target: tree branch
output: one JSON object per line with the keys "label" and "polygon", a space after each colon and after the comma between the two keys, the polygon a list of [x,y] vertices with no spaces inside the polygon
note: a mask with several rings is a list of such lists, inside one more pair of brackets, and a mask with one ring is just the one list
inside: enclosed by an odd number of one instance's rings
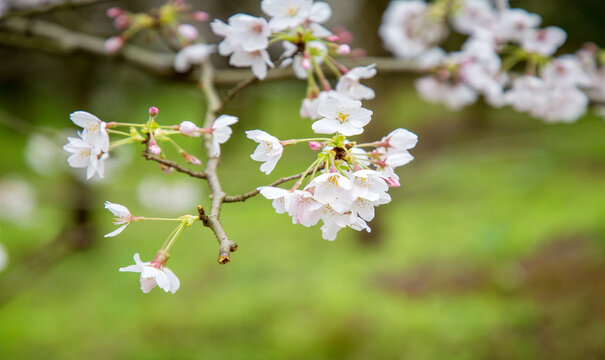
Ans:
{"label": "tree branch", "polygon": [[3,19],[11,17],[22,17],[38,15],[48,13],[59,10],[66,9],[71,9],[113,1],[114,0],[79,0],[77,1],[64,1],[41,6],[39,6],[27,9],[17,10],[12,10],[4,14],[0,19]]}
{"label": "tree branch", "polygon": [[[32,20],[16,18],[2,19],[0,22],[0,28],[7,30],[12,33],[18,34],[42,41],[47,40],[47,44],[43,49],[66,54],[82,52],[105,57],[109,56],[105,51],[105,39],[98,37],[70,30],[58,25],[49,22],[38,20]],[[155,53],[133,45],[125,45],[120,51],[111,57],[123,60],[130,64],[142,69],[158,75],[165,75],[174,76],[173,63],[174,56],[170,54]],[[7,44],[14,46],[17,45],[14,41]]]}
{"label": "tree branch", "polygon": [[206,179],[207,177],[205,172],[200,172],[191,170],[186,168],[182,166],[176,162],[161,158],[157,156],[152,154],[146,149],[142,154],[145,159],[149,160],[154,161],[165,166],[172,168],[177,171],[188,175],[192,177],[202,179]]}
{"label": "tree branch", "polygon": [[[246,200],[259,194],[261,192],[257,189],[240,195],[230,196],[226,195],[223,200],[224,203],[241,202]],[[305,171],[298,174],[292,175],[287,177],[283,177],[266,186],[274,187],[289,181],[301,178],[304,174],[305,178],[311,174]],[[323,166],[317,168],[317,170],[322,170]]]}
{"label": "tree branch", "polygon": [[[213,231],[219,244],[219,252],[218,263],[223,264],[230,262],[230,253],[237,250],[237,244],[230,239],[225,232],[220,221],[220,211],[225,195],[218,177],[217,170],[219,163],[219,157],[209,155],[205,172],[211,193],[211,204],[210,213],[202,219],[203,223]],[[209,59],[202,64],[200,79],[200,84],[205,94],[207,102],[207,107],[204,125],[205,128],[211,128],[221,106],[221,101],[216,91],[214,83],[214,68]],[[212,144],[212,134],[205,134],[203,142],[208,154],[211,154]]]}

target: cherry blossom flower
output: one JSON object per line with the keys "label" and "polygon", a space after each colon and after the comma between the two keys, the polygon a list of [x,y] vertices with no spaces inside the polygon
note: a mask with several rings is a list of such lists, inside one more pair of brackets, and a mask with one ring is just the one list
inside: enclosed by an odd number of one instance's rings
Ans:
{"label": "cherry blossom flower", "polygon": [[187,46],[180,50],[176,55],[174,61],[174,67],[177,72],[184,73],[190,70],[191,66],[200,64],[207,60],[210,55],[215,51],[215,45],[211,45],[199,43]]}
{"label": "cherry blossom flower", "polygon": [[580,61],[577,56],[571,55],[566,55],[554,59],[547,64],[542,70],[541,75],[544,80],[549,84],[564,86],[574,86],[589,87],[592,85],[592,81],[588,73],[584,70]]}
{"label": "cherry blossom flower", "polygon": [[498,20],[495,24],[494,34],[497,36],[500,41],[519,41],[527,31],[537,28],[541,22],[541,17],[536,14],[530,13],[523,9],[504,9],[498,12]]}
{"label": "cherry blossom flower", "polygon": [[344,212],[350,203],[354,200],[353,197],[351,180],[344,176],[338,173],[326,173],[316,177],[307,185],[305,189],[314,188],[313,195],[316,200],[329,205],[337,212]]}
{"label": "cherry blossom flower", "polygon": [[525,32],[521,39],[521,45],[524,50],[530,53],[536,53],[545,56],[550,56],[555,53],[558,48],[564,43],[567,37],[566,32],[559,28],[551,26],[543,29],[531,30]]}
{"label": "cherry blossom flower", "polygon": [[357,231],[366,230],[367,232],[371,232],[371,230],[364,220],[352,213],[341,213],[336,211],[328,205],[323,208],[321,220],[325,224],[321,227],[322,237],[326,240],[332,241],[336,238],[338,231],[345,227],[349,227]]}
{"label": "cherry blossom flower", "polygon": [[301,24],[310,17],[313,4],[313,0],[263,0],[261,3],[261,10],[273,18],[268,22],[272,30],[277,31],[295,27]]}
{"label": "cherry blossom flower", "polygon": [[264,162],[260,167],[260,170],[266,174],[270,174],[283,154],[283,147],[279,140],[273,136],[261,130],[251,130],[246,132],[247,137],[255,142],[259,143],[255,151],[251,156],[252,160]]}
{"label": "cherry blossom flower", "polygon": [[268,38],[271,32],[265,19],[244,14],[238,14],[231,16],[228,20],[228,25],[217,19],[211,23],[211,27],[214,33],[225,38],[219,45],[218,49],[221,55],[226,56],[240,49],[249,52],[268,48]]}
{"label": "cherry blossom flower", "polygon": [[290,201],[293,194],[292,192],[287,190],[276,187],[266,186],[262,186],[257,188],[262,196],[270,200],[273,200],[272,205],[277,213],[280,214],[288,212]]}
{"label": "cherry blossom flower", "polygon": [[354,100],[366,100],[373,99],[375,95],[374,91],[370,88],[359,83],[361,79],[368,79],[374,77],[377,72],[375,68],[375,63],[364,67],[355,67],[340,78],[336,86],[336,91],[345,95]]}
{"label": "cherry blossom flower", "polygon": [[267,51],[265,50],[258,50],[249,52],[241,50],[234,51],[229,60],[230,64],[237,67],[251,67],[252,72],[258,79],[263,80],[267,74],[268,68],[274,66]]}
{"label": "cherry blossom flower", "polygon": [[371,120],[372,111],[361,107],[361,102],[342,98],[340,99],[330,99],[319,104],[318,109],[318,113],[324,117],[313,123],[312,128],[316,133],[325,134],[340,133],[346,136],[358,135],[363,133],[363,127],[368,124]]}
{"label": "cherry blossom flower", "polygon": [[413,157],[408,150],[414,148],[418,141],[418,136],[415,134],[405,129],[400,128],[393,131],[381,140],[386,146],[387,165],[394,167],[401,166],[413,160]]}
{"label": "cherry blossom flower", "polygon": [[222,115],[213,122],[212,129],[212,140],[211,147],[209,155],[212,157],[216,157],[220,156],[220,145],[228,141],[232,133],[230,126],[238,122],[238,118],[233,116],[227,115]]}
{"label": "cherry blossom flower", "polygon": [[423,98],[429,102],[442,103],[452,110],[458,110],[477,101],[478,95],[476,91],[467,85],[461,82],[447,82],[441,81],[433,76],[426,76],[417,80],[415,84],[418,91]]}
{"label": "cherry blossom flower", "polygon": [[72,153],[67,160],[69,165],[74,168],[87,168],[87,172],[86,174],[88,180],[96,173],[102,178],[104,174],[104,161],[108,154],[104,154],[99,157],[93,145],[79,138],[68,137],[68,144],[64,145],[63,149],[68,152]]}
{"label": "cherry blossom flower", "polygon": [[134,272],[141,273],[140,277],[141,289],[144,293],[147,293],[157,286],[166,292],[170,292],[174,294],[180,286],[180,282],[176,275],[168,268],[164,266],[158,266],[160,267],[153,266],[151,262],[142,262],[138,253],[137,252],[134,256],[135,264],[120,268],[119,272]]}
{"label": "cherry blossom flower", "polygon": [[452,23],[454,27],[458,32],[469,35],[474,33],[479,28],[486,28],[493,24],[496,20],[496,14],[495,10],[487,0],[467,0],[461,3],[460,8],[456,10],[452,19]]}
{"label": "cherry blossom flower", "polygon": [[397,57],[405,59],[410,58],[415,58],[431,48],[443,39],[447,34],[447,28],[442,20],[437,20],[429,15],[427,5],[424,1],[418,0],[411,0],[407,1],[392,1],[383,15],[382,23],[379,29],[379,33],[387,49],[395,54]]}
{"label": "cherry blossom flower", "polygon": [[559,86],[547,83],[544,79],[527,75],[518,78],[514,80],[511,90],[506,93],[507,101],[518,111],[526,112],[535,117],[543,119],[549,122],[572,122],[576,120],[585,113],[589,100],[587,96],[575,86]]}
{"label": "cherry blossom flower", "polygon": [[114,216],[114,225],[122,225],[117,229],[105,235],[104,237],[113,237],[121,233],[130,223],[135,218],[131,214],[128,208],[124,206],[119,204],[115,204],[108,201],[105,202],[105,208],[109,210]]}
{"label": "cherry blossom flower", "polygon": [[83,128],[81,136],[83,139],[94,147],[97,152],[108,152],[109,148],[109,137],[106,128],[106,123],[100,120],[99,118],[92,114],[84,111],[77,111],[70,114],[70,118],[73,123]]}

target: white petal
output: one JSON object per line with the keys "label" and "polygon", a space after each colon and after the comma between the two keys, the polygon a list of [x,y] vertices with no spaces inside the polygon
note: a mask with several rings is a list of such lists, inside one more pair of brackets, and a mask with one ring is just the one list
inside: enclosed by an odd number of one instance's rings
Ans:
{"label": "white petal", "polygon": [[128,224],[124,224],[115,230],[105,235],[104,237],[113,237],[119,234],[126,228]]}

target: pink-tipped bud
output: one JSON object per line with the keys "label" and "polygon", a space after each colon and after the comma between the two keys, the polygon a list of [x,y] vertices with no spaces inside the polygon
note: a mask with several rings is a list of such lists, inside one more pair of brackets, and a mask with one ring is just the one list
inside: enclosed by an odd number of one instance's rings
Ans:
{"label": "pink-tipped bud", "polygon": [[183,135],[186,136],[192,136],[196,137],[200,136],[199,129],[193,122],[187,121],[183,121],[178,127],[179,132]]}
{"label": "pink-tipped bud", "polygon": [[129,16],[124,14],[125,15],[120,15],[115,18],[114,21],[114,27],[119,30],[125,30],[129,28],[130,26],[130,20]]}
{"label": "pink-tipped bud", "polygon": [[324,145],[322,143],[313,141],[310,141],[309,144],[310,149],[314,151],[318,151],[322,149]]}
{"label": "pink-tipped bud", "polygon": [[306,70],[310,69],[312,65],[309,54],[307,53],[305,53],[303,58],[301,62],[301,66]]}
{"label": "pink-tipped bud", "polygon": [[104,47],[106,53],[111,54],[115,53],[119,50],[121,49],[125,42],[124,38],[120,36],[109,37],[105,42]]}
{"label": "pink-tipped bud", "polygon": [[123,14],[124,12],[123,10],[117,7],[112,7],[108,9],[107,8],[106,15],[110,18],[115,18]]}
{"label": "pink-tipped bud", "polygon": [[155,140],[152,137],[149,143],[149,151],[155,155],[159,155],[161,152],[161,148],[160,148]]}
{"label": "pink-tipped bud", "polygon": [[401,186],[400,182],[397,179],[390,177],[386,179],[384,179],[388,186],[391,187],[399,187]]}
{"label": "pink-tipped bud", "polygon": [[332,42],[336,42],[340,39],[339,38],[337,35],[333,34],[332,34],[326,37],[327,42],[328,41]]}
{"label": "pink-tipped bud", "polygon": [[162,172],[163,171],[165,174],[169,174],[172,173],[174,169],[172,167],[164,165],[165,164],[158,163],[158,166]]}
{"label": "pink-tipped bud", "polygon": [[150,117],[154,117],[158,115],[159,113],[159,109],[157,107],[151,106],[153,107],[150,107],[148,111],[149,111],[149,115]]}
{"label": "pink-tipped bud", "polygon": [[188,24],[182,24],[177,27],[177,30],[181,36],[182,36],[186,39],[192,41],[196,40],[198,38],[199,34],[198,30],[192,25]]}
{"label": "pink-tipped bud", "polygon": [[337,53],[341,55],[346,55],[350,53],[351,51],[350,46],[346,44],[341,44],[343,45],[339,45],[337,49]]}
{"label": "pink-tipped bud", "polygon": [[334,35],[335,33],[338,37],[339,42],[343,44],[351,44],[353,41],[353,35],[346,27],[342,26],[337,26],[333,29]]}
{"label": "pink-tipped bud", "polygon": [[198,11],[191,14],[191,18],[197,21],[204,22],[208,21],[210,19],[210,15],[206,12],[202,11]]}
{"label": "pink-tipped bud", "polygon": [[198,165],[198,166],[202,164],[201,160],[194,156],[183,151],[182,150],[181,155],[188,163],[189,163],[193,165]]}

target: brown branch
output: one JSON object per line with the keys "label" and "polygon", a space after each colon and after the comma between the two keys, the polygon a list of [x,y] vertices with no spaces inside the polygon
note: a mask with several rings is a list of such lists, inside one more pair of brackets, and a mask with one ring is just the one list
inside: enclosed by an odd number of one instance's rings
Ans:
{"label": "brown branch", "polygon": [[[219,164],[219,157],[209,155],[205,172],[211,193],[211,205],[209,214],[204,216],[203,223],[213,231],[219,244],[219,252],[218,263],[223,264],[230,262],[230,253],[236,251],[238,247],[236,243],[229,239],[223,228],[219,218],[221,208],[225,194],[223,190],[217,173],[217,169]],[[200,84],[205,94],[207,103],[207,107],[204,125],[205,128],[210,128],[216,117],[221,106],[221,101],[217,94],[214,82],[214,68],[209,59],[202,64],[202,69],[200,75]],[[212,142],[212,138],[211,134],[205,134],[203,142],[208,154],[211,154]]]}
{"label": "brown branch", "polygon": [[172,168],[178,172],[186,174],[192,177],[202,179],[206,179],[207,177],[205,172],[194,171],[186,168],[182,166],[176,162],[162,158],[150,153],[149,151],[145,150],[142,154],[143,157],[148,160],[154,161],[165,166]]}
{"label": "brown branch", "polygon": [[73,9],[81,7],[99,4],[106,2],[114,1],[112,0],[79,0],[77,1],[64,1],[36,7],[25,9],[16,10],[12,10],[6,13],[0,18],[3,19],[11,17],[22,17],[39,15],[49,13],[55,11],[66,9]]}
{"label": "brown branch", "polygon": [[[230,195],[224,196],[223,202],[226,203],[238,202],[242,202],[246,200],[259,194],[261,192],[257,189],[240,195],[228,196]],[[301,173],[293,175],[287,177],[283,177],[266,186],[274,187],[289,181],[301,178],[304,174],[305,178],[311,174],[307,172],[301,172]],[[320,170],[324,167],[321,166],[316,169]]]}
{"label": "brown branch", "polygon": [[[173,54],[155,53],[133,45],[126,45],[117,53],[113,55],[106,54],[104,46],[105,39],[95,36],[77,32],[49,22],[38,20],[30,20],[16,17],[0,20],[0,28],[11,33],[46,42],[43,50],[66,54],[82,52],[105,57],[109,56],[126,62],[144,70],[160,75],[175,75],[173,68]],[[19,46],[15,41],[7,41],[8,45]],[[25,46],[31,48],[31,41]]]}

